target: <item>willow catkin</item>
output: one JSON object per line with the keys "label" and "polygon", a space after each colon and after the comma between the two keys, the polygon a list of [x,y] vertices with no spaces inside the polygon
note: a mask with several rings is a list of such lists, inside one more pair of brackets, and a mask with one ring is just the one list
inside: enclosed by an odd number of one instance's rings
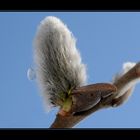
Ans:
{"label": "willow catkin", "polygon": [[[136,78],[138,79],[133,80],[130,82],[119,91],[119,94],[114,98],[118,98],[124,94],[129,90],[131,89],[129,96],[127,96],[127,99],[125,101],[129,100],[128,99],[132,94],[136,84],[140,81],[140,78]],[[132,62],[127,62],[123,64],[122,70],[119,74],[118,72],[114,77],[112,82],[115,83],[120,77],[126,73],[136,65],[136,63]]]}
{"label": "willow catkin", "polygon": [[73,35],[69,30],[65,24],[59,19],[55,17],[49,16],[42,20],[37,30],[37,31],[34,42],[34,59],[36,66],[36,75],[37,81],[38,83],[45,102],[48,107],[53,106],[60,106],[63,100],[67,94],[70,89],[78,87],[85,85],[86,81],[86,67],[81,61],[80,53],[79,52],[76,48],[76,41]]}

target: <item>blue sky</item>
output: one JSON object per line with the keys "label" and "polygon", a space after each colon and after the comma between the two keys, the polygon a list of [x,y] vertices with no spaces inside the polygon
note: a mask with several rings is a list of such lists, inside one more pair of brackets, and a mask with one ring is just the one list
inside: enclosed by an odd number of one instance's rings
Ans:
{"label": "blue sky", "polygon": [[[140,13],[134,12],[69,12],[1,12],[0,15],[0,75],[0,128],[48,128],[55,118],[58,109],[54,109],[50,112],[46,113],[42,103],[42,99],[39,94],[39,90],[36,81],[29,81],[27,78],[27,69],[33,66],[33,41],[37,27],[42,19],[43,19],[47,16],[55,16],[61,19],[73,33],[77,39],[77,48],[80,50],[83,62],[87,65],[88,79],[88,84],[100,82],[110,82],[113,76],[116,72],[120,71],[123,63],[129,61],[136,62],[140,61]],[[140,84],[138,84],[133,94],[127,103],[117,108],[111,108],[98,111],[76,125],[75,128],[140,128]]]}

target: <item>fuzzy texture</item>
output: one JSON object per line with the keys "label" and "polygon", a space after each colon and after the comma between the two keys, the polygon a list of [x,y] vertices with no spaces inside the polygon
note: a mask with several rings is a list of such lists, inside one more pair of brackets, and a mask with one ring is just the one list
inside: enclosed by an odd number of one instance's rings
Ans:
{"label": "fuzzy texture", "polygon": [[71,88],[74,88],[79,87],[85,85],[86,81],[86,69],[85,65],[81,62],[81,59],[80,54],[76,48],[75,43],[76,45],[76,41],[73,35],[69,30],[66,25],[64,25],[62,21],[59,19],[55,17],[49,16],[44,19],[39,26],[36,35],[34,42],[34,59],[36,66],[36,74],[37,80],[41,90],[44,100],[48,107],[53,106],[60,106],[62,102],[62,97],[66,95]]}
{"label": "fuzzy texture", "polygon": [[[118,80],[121,76],[128,72],[128,71],[136,65],[136,63],[131,62],[127,62],[123,64],[123,67],[121,72],[115,75],[113,79],[113,83]],[[135,86],[137,83],[138,82],[140,81],[140,78],[137,79],[132,81],[124,87],[116,97],[117,98],[121,96],[129,90],[131,89],[131,92],[129,96],[130,97],[133,91]]]}

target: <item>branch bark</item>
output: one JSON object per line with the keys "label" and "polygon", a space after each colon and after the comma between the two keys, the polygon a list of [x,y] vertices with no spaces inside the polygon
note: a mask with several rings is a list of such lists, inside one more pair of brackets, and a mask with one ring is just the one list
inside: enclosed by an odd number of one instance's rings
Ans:
{"label": "branch bark", "polygon": [[131,69],[125,74],[117,80],[114,84],[117,88],[117,92],[116,92],[111,96],[106,98],[97,104],[97,105],[90,109],[84,112],[73,114],[71,114],[67,116],[62,116],[58,114],[57,114],[55,119],[53,123],[50,127],[51,128],[70,128],[74,126],[81,121],[93,113],[101,109],[108,108],[108,107],[112,107],[112,103],[113,99],[117,96],[122,88],[132,81],[140,77],[140,62],[138,63]]}

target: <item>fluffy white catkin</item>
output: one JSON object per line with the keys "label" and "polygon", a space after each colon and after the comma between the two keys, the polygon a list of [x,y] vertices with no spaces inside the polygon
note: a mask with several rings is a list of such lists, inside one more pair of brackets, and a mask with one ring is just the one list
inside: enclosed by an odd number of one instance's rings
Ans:
{"label": "fluffy white catkin", "polygon": [[59,19],[55,17],[49,16],[42,20],[39,26],[35,37],[34,44],[34,59],[36,66],[36,77],[42,93],[43,97],[45,101],[48,106],[57,106],[61,105],[61,103],[62,93],[66,93],[72,88],[78,87],[86,84],[86,70],[85,66],[81,61],[81,59],[80,54],[76,48],[75,43],[76,45],[76,41],[73,35],[69,30],[65,24]]}
{"label": "fluffy white catkin", "polygon": [[[113,83],[117,80],[123,75],[136,65],[136,63],[132,62],[127,62],[123,64],[123,67],[121,72],[115,75],[113,79]],[[132,81],[123,88],[118,95],[118,96],[115,97],[117,98],[121,96],[127,91],[130,89],[132,89],[131,92],[132,93],[134,88],[138,81],[139,83],[140,79],[140,78],[138,78]]]}

